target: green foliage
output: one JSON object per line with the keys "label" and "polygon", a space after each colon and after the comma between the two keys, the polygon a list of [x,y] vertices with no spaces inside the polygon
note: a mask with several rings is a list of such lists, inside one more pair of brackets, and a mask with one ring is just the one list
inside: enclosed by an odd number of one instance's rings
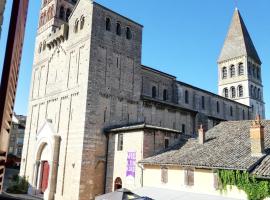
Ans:
{"label": "green foliage", "polygon": [[228,186],[235,186],[239,189],[244,191],[247,195],[249,200],[262,200],[270,196],[270,181],[257,179],[253,176],[250,176],[248,172],[246,172],[235,170],[218,170],[218,174],[220,186],[220,190],[223,192],[227,190]]}
{"label": "green foliage", "polygon": [[7,191],[8,193],[19,194],[25,194],[27,193],[29,184],[25,177],[22,177],[22,178],[17,175],[16,177],[16,175],[12,177],[12,182],[10,187],[8,187]]}

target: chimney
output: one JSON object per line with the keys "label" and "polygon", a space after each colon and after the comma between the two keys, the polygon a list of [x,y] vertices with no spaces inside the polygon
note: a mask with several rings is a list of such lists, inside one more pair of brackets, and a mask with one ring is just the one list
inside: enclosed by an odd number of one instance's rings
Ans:
{"label": "chimney", "polygon": [[198,130],[198,139],[200,144],[204,144],[205,142],[205,131],[202,124],[201,124],[199,129]]}
{"label": "chimney", "polygon": [[250,129],[250,133],[251,151],[251,155],[254,156],[262,156],[264,153],[264,126],[262,126],[261,121],[261,119],[259,115],[257,115],[255,120],[253,122]]}

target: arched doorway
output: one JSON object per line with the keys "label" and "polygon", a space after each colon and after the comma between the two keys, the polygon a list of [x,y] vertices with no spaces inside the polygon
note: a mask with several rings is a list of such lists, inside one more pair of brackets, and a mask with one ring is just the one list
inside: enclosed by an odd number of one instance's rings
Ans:
{"label": "arched doorway", "polygon": [[50,167],[48,161],[42,161],[41,165],[42,169],[41,175],[40,186],[41,192],[44,193],[48,187],[49,173]]}
{"label": "arched doorway", "polygon": [[122,188],[122,181],[120,177],[118,177],[115,179],[114,186],[114,190],[117,190]]}

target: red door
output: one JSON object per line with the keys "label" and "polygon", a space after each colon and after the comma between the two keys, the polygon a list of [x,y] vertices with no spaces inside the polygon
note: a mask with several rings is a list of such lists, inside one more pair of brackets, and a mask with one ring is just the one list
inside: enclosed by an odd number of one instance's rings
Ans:
{"label": "red door", "polygon": [[48,161],[43,161],[42,164],[42,170],[43,168],[42,173],[41,186],[41,190],[43,194],[44,193],[48,186],[49,170],[49,165]]}

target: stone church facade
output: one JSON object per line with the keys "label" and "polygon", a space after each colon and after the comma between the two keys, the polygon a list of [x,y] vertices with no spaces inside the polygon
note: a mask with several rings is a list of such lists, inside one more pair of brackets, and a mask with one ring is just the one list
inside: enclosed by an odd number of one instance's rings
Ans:
{"label": "stone church facade", "polygon": [[40,15],[39,27],[37,32],[36,43],[28,110],[28,117],[26,126],[20,175],[27,177],[30,183],[29,193],[36,194],[44,194],[44,199],[69,200],[86,200],[93,199],[97,195],[113,190],[113,172],[110,171],[113,160],[108,152],[110,145],[109,137],[106,130],[114,128],[137,124],[147,124],[148,129],[159,130],[161,135],[168,132],[194,135],[201,123],[207,130],[222,121],[249,119],[253,118],[255,113],[250,106],[204,90],[179,81],[173,76],[143,65],[141,63],[142,35],[143,26],[90,0],[43,0]]}

